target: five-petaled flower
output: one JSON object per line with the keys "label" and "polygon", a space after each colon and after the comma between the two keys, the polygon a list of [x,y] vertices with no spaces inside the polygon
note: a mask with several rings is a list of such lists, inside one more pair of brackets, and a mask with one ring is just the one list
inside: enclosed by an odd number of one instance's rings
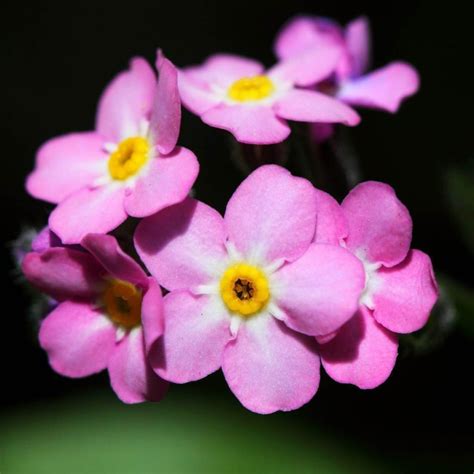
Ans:
{"label": "five-petaled flower", "polygon": [[[419,75],[414,67],[402,61],[394,61],[383,67],[367,73],[370,63],[371,44],[369,23],[365,17],[356,18],[344,28],[332,20],[318,17],[298,16],[287,23],[277,36],[274,49],[277,57],[281,60],[294,59],[302,55],[308,55],[310,51],[324,55],[329,43],[341,49],[340,58],[332,76],[318,85],[318,89],[332,95],[347,104],[385,110],[391,112],[397,111],[403,99],[416,93],[419,87]],[[315,135],[321,139],[327,138],[332,132],[331,124],[314,125]]]}
{"label": "five-petaled flower", "polygon": [[151,273],[170,293],[164,298],[165,334],[154,341],[147,337],[150,363],[160,376],[172,382],[183,383],[203,378],[221,367],[231,389],[245,407],[259,413],[296,409],[311,399],[318,389],[320,364],[314,336],[323,336],[333,332],[349,320],[356,311],[365,276],[361,261],[341,246],[312,243],[315,232],[318,211],[316,191],[307,180],[292,176],[286,169],[273,165],[258,168],[239,186],[228,203],[224,218],[214,210],[201,202],[188,199],[140,222],[135,235],[135,243],[138,253]]}
{"label": "five-petaled flower", "polygon": [[87,233],[106,233],[117,227],[130,216],[139,217],[150,215],[168,206],[181,201],[187,196],[198,174],[199,165],[193,153],[187,149],[176,146],[180,126],[181,108],[177,85],[177,72],[171,62],[159,53],[157,61],[159,76],[158,83],[152,69],[144,59],[136,58],[131,61],[130,70],[120,73],[108,86],[100,99],[96,123],[96,131],[69,134],[48,141],[39,150],[35,169],[28,177],[26,186],[29,193],[35,197],[58,205],[51,214],[49,220],[50,229],[66,244],[79,243]]}
{"label": "five-petaled flower", "polygon": [[322,209],[320,223],[316,232],[315,241],[342,245],[359,258],[365,269],[365,287],[360,299],[359,309],[355,316],[338,331],[319,340],[320,344],[319,350],[325,370],[335,380],[342,383],[350,383],[362,388],[373,388],[384,382],[389,376],[395,364],[398,348],[396,333],[406,334],[421,329],[426,323],[439,294],[430,258],[419,250],[410,249],[412,233],[412,221],[408,210],[398,199],[393,189],[384,183],[374,182],[364,182],[355,187],[339,206],[335,200],[325,193],[319,192],[318,200]]}
{"label": "five-petaled flower", "polygon": [[179,87],[183,104],[209,125],[230,131],[238,141],[251,144],[268,144],[279,143],[288,137],[290,129],[286,120],[320,123],[341,123],[352,126],[357,125],[360,119],[355,111],[340,101],[320,92],[303,88],[327,78],[334,70],[339,60],[341,52],[339,47],[329,44],[323,51],[310,51],[279,63],[265,72],[263,65],[254,60],[238,56],[221,54],[213,55],[200,66],[189,67],[179,71]]}
{"label": "five-petaled flower", "polygon": [[157,338],[163,333],[162,298],[160,288],[153,278],[147,277],[139,265],[122,251],[112,236],[97,234],[88,234],[80,244],[89,252],[62,247],[52,247],[40,252],[32,252],[26,255],[22,264],[24,274],[31,283],[59,302],[55,308],[42,322],[39,334],[40,345],[47,352],[50,364],[56,372],[69,377],[84,377],[108,369],[112,388],[123,402],[130,403],[160,400],[166,392],[168,383],[157,376],[150,367],[146,357],[144,336],[142,325],[148,319],[146,337]]}

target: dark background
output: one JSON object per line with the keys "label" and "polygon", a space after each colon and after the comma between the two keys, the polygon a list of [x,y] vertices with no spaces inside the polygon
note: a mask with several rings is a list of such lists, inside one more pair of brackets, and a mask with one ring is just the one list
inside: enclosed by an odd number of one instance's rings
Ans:
{"label": "dark background", "polygon": [[[178,67],[200,62],[210,54],[222,51],[252,56],[272,65],[272,44],[275,33],[288,17],[303,12],[332,17],[344,23],[361,14],[368,15],[372,23],[374,47],[374,68],[399,58],[414,64],[421,73],[421,91],[405,103],[397,115],[363,110],[361,125],[350,132],[360,158],[364,178],[389,182],[410,210],[414,221],[414,246],[431,254],[436,271],[448,275],[468,289],[474,284],[473,259],[452,211],[445,180],[453,166],[463,169],[473,157],[473,75],[467,71],[472,59],[472,26],[469,14],[453,2],[306,2],[300,1],[246,2],[169,2],[144,0],[125,3],[96,3],[38,2],[33,5],[17,2],[2,11],[2,134],[1,195],[2,237],[6,244],[16,238],[22,227],[46,224],[49,207],[26,196],[23,185],[26,174],[33,168],[35,151],[44,140],[63,133],[93,128],[96,100],[111,77],[126,66],[130,56],[141,55],[153,61],[158,45]],[[182,401],[185,408],[204,415],[220,402],[240,431],[265,429],[266,418],[285,424],[274,451],[285,450],[285,438],[300,430],[311,451],[313,444],[312,433],[331,433],[332,439],[348,442],[387,462],[395,471],[468,472],[474,470],[473,399],[473,337],[456,323],[444,343],[425,355],[401,357],[390,379],[381,387],[371,392],[337,384],[324,375],[318,394],[310,404],[296,412],[263,418],[246,412],[231,395],[220,373],[190,386],[174,387],[170,396]],[[51,412],[73,397],[76,401],[73,410],[88,410],[89,398],[108,385],[105,374],[83,380],[62,379],[49,368],[45,354],[36,345],[34,325],[28,316],[29,299],[17,282],[7,246],[2,247],[2,363],[1,416],[21,430],[27,435],[28,426],[19,427],[15,414]],[[192,149],[201,161],[201,173],[196,186],[198,198],[222,210],[228,198],[242,178],[228,157],[227,133],[206,127],[199,119],[184,112],[180,144]],[[166,401],[146,412],[167,410]],[[216,430],[229,428],[223,417],[222,424],[214,424]],[[202,459],[212,459],[213,453],[202,452]],[[105,400],[118,407],[112,396]],[[235,449],[245,454],[245,444]]]}

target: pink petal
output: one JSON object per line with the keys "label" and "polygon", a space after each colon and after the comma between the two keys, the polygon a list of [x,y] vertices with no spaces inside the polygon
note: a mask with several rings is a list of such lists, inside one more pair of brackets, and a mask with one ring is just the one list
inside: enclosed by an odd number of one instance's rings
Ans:
{"label": "pink petal", "polygon": [[138,135],[140,130],[140,122],[144,119],[149,119],[153,107],[156,84],[156,78],[152,69],[144,58],[134,58],[130,63],[130,68],[118,74],[108,85],[100,99],[96,121],[96,130],[110,141],[117,143],[125,138]]}
{"label": "pink petal", "polygon": [[271,107],[262,105],[230,105],[223,104],[206,111],[201,117],[204,122],[209,125],[226,130],[232,133],[237,140],[242,143],[255,144],[270,144],[279,143],[285,140],[290,134],[290,128],[286,123],[277,117]]}
{"label": "pink petal", "polygon": [[224,353],[223,372],[231,390],[246,408],[260,414],[272,413],[279,410],[286,411],[297,409],[312,399],[318,390],[320,374],[320,361],[315,349],[315,342],[309,338],[298,334],[285,327],[282,323],[269,316],[258,316],[250,319],[241,325],[236,339],[229,342]]}
{"label": "pink petal", "polygon": [[277,287],[275,294],[277,304],[286,314],[285,323],[294,330],[310,335],[317,336],[327,335],[339,328],[351,318],[358,308],[358,301],[365,284],[365,273],[361,262],[348,251],[342,247],[331,245],[313,244],[303,256],[294,262],[286,265],[279,270],[274,277]]}
{"label": "pink petal", "polygon": [[168,388],[168,383],[157,376],[150,367],[145,354],[145,347],[143,335],[141,328],[136,328],[126,335],[120,342],[111,355],[108,367],[111,385],[113,389],[121,401],[125,403],[132,404],[147,401],[158,401],[162,399],[166,393]]}
{"label": "pink petal", "polygon": [[168,154],[175,148],[179,135],[181,119],[181,104],[177,82],[177,71],[174,65],[158,51],[157,64],[156,65],[159,75],[151,117],[150,127],[153,140],[156,144],[158,151],[162,154]]}
{"label": "pink petal", "polygon": [[48,249],[40,253],[32,252],[27,254],[22,261],[22,269],[25,276],[31,284],[58,300],[71,299],[94,299],[102,288],[105,271],[93,257],[83,252],[71,249],[57,247]]}
{"label": "pink petal", "polygon": [[53,203],[59,203],[73,193],[93,183],[96,178],[100,176],[104,169],[104,162],[107,158],[107,154],[103,151],[104,139],[94,132],[82,132],[62,136],[49,140],[39,149],[36,160],[36,168],[28,177],[26,183],[26,189],[33,197]]}
{"label": "pink petal", "polygon": [[290,120],[309,122],[336,123],[341,123],[351,126],[357,125],[360,121],[360,117],[354,110],[338,100],[329,96],[316,91],[299,89],[292,89],[285,94],[274,106],[275,113],[282,118]]}
{"label": "pink petal", "polygon": [[338,98],[350,104],[385,110],[389,112],[396,112],[398,109],[402,100],[416,93],[419,87],[419,77],[417,72],[411,65],[401,62],[393,62],[386,66],[364,76],[348,81],[342,85],[337,94]]}
{"label": "pink petal", "polygon": [[320,345],[319,350],[324,368],[330,377],[340,383],[347,383],[355,385],[362,389],[372,389],[385,382],[391,373],[395,365],[398,349],[398,342],[396,336],[376,322],[368,309],[362,307],[354,317],[339,330],[337,336],[327,343]]}
{"label": "pink petal", "polygon": [[387,266],[392,266],[397,264],[405,258],[410,247],[412,232],[412,223],[410,215],[407,209],[398,199],[393,188],[386,184],[373,181],[368,181],[358,185],[350,192],[341,205],[348,223],[349,233],[346,242],[347,248],[356,253],[362,253],[361,257],[373,263],[381,263]]}
{"label": "pink petal", "polygon": [[217,274],[216,269],[220,267],[227,255],[224,245],[226,236],[223,219],[218,212],[205,204],[192,199],[187,199],[181,203],[163,210],[159,213],[142,220],[138,226],[134,236],[136,249],[147,268],[160,284],[169,290],[184,289],[207,283]]}
{"label": "pink petal", "polygon": [[164,298],[165,332],[161,339],[149,351],[150,362],[157,373],[166,380],[177,383],[185,383],[203,378],[219,369],[221,366],[224,347],[231,337],[229,328],[230,320],[220,301],[211,299],[206,296],[196,297],[185,291],[173,291]]}
{"label": "pink petal", "polygon": [[329,77],[335,70],[341,57],[343,51],[340,44],[330,41],[322,47],[317,49],[311,48],[278,63],[267,72],[268,76],[280,82],[294,84],[303,87],[311,86]]}
{"label": "pink petal", "polygon": [[178,146],[171,154],[165,157],[158,157],[154,158],[145,174],[138,179],[130,194],[126,195],[124,203],[126,212],[130,215],[136,217],[144,217],[149,216],[169,206],[180,202],[187,197],[199,173],[199,163],[196,157],[190,150]]}
{"label": "pink petal", "polygon": [[346,45],[351,62],[351,75],[356,76],[362,75],[368,68],[370,63],[371,49],[370,26],[367,17],[362,16],[348,23],[345,29],[345,35]]}
{"label": "pink petal", "polygon": [[307,180],[293,176],[290,172],[280,166],[272,165],[266,165],[260,167],[244,180],[234,193],[228,203],[225,214],[225,221],[230,240],[245,257],[257,256],[269,262],[279,259],[294,260],[305,252],[314,236],[316,220],[316,206],[315,191],[313,187]]}
{"label": "pink petal", "polygon": [[180,96],[184,106],[194,113],[200,115],[219,104],[222,102],[220,97],[216,95],[207,82],[201,81],[195,78],[188,67],[186,70],[178,72],[178,84]]}
{"label": "pink petal", "polygon": [[148,288],[143,297],[142,304],[142,324],[145,340],[145,344],[147,348],[152,346],[163,334],[164,330],[164,314],[162,293],[159,285],[153,277],[149,277]]}
{"label": "pink petal", "polygon": [[418,250],[411,250],[405,260],[398,265],[388,269],[382,268],[377,271],[378,286],[373,296],[374,304],[374,317],[381,324],[392,331],[399,333],[409,333],[420,329],[426,324],[432,309],[438,297],[438,290],[429,256]]}
{"label": "pink petal", "polygon": [[305,16],[296,16],[288,21],[282,28],[278,34],[275,44],[275,54],[280,59],[287,59],[308,50],[308,48],[321,49],[330,41],[342,44],[343,42],[342,32],[340,26],[333,22],[324,18]]}
{"label": "pink petal", "polygon": [[32,242],[31,247],[32,251],[37,252],[41,252],[50,248],[55,247],[61,246],[61,243],[58,237],[50,230],[48,226],[45,226],[36,236]]}
{"label": "pink petal", "polygon": [[92,189],[85,188],[70,196],[53,210],[49,218],[49,226],[53,232],[59,236],[63,244],[75,244],[80,242],[84,236],[90,233],[106,233],[114,229],[127,219],[127,215],[124,209],[123,199],[125,191],[123,187],[117,188],[110,186],[101,186],[103,187]]}
{"label": "pink petal", "polygon": [[87,376],[101,371],[107,367],[108,361],[114,349],[115,343],[115,328],[112,322],[87,303],[67,301],[60,304],[50,313],[42,323],[39,334],[40,345],[48,354],[49,362],[53,369],[62,375],[75,378]]}
{"label": "pink petal", "polygon": [[325,244],[323,243],[338,245],[347,235],[347,225],[344,214],[338,202],[326,192],[316,189],[317,215],[316,231],[314,241],[316,243]]}
{"label": "pink petal", "polygon": [[124,280],[140,286],[144,289],[148,288],[148,278],[138,263],[122,251],[115,237],[110,235],[98,234],[88,234],[81,242],[81,246],[90,252],[95,258],[107,271],[110,275],[118,279]]}

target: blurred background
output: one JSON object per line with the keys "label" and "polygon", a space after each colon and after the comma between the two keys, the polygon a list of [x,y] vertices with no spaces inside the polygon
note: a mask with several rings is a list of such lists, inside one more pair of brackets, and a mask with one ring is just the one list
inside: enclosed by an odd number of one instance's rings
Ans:
{"label": "blurred background", "polygon": [[[473,390],[474,336],[474,163],[472,109],[474,102],[472,75],[467,71],[472,52],[471,16],[455,2],[305,2],[301,1],[171,2],[142,0],[138,2],[17,2],[4,8],[1,35],[3,73],[1,205],[2,225],[2,370],[0,450],[0,473],[196,473],[431,472],[472,472],[474,468]],[[18,284],[19,276],[11,256],[11,242],[28,226],[42,227],[47,221],[48,206],[25,195],[24,179],[33,166],[36,148],[46,139],[63,133],[92,129],[97,99],[110,78],[126,66],[131,55],[142,55],[152,61],[158,45],[178,67],[200,62],[216,51],[252,56],[271,66],[273,37],[288,18],[300,12],[328,16],[344,23],[364,13],[372,22],[375,68],[400,58],[418,67],[422,82],[420,93],[405,102],[397,115],[362,110],[363,123],[349,132],[351,144],[359,157],[363,178],[389,182],[410,210],[414,221],[414,246],[430,254],[443,289],[443,299],[425,332],[404,339],[396,368],[387,383],[371,392],[337,384],[323,374],[319,394],[306,406],[295,412],[261,416],[246,411],[230,393],[220,372],[198,383],[172,387],[168,397],[161,403],[129,407],[120,403],[109,389],[106,374],[73,381],[53,373],[36,341],[36,324],[31,315],[29,294]],[[242,177],[229,159],[228,133],[207,127],[196,117],[184,111],[180,144],[194,150],[202,164],[196,188],[198,198],[221,210]]]}

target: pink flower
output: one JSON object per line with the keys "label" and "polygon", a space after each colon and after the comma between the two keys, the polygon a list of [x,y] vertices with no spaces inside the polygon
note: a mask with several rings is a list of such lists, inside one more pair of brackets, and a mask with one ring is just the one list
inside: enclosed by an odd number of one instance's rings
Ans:
{"label": "pink flower", "polygon": [[330,196],[320,191],[317,196],[320,210],[315,242],[336,244],[340,243],[360,259],[364,266],[366,278],[365,288],[360,299],[359,312],[336,333],[319,339],[322,362],[327,373],[335,380],[342,383],[350,383],[365,389],[377,387],[388,378],[396,362],[398,346],[396,333],[404,334],[418,330],[424,326],[437,299],[438,292],[430,258],[425,253],[410,248],[412,232],[412,223],[408,210],[397,198],[393,189],[388,185],[377,182],[365,182],[355,187],[344,200],[341,206]]}
{"label": "pink flower", "polygon": [[34,252],[27,254],[22,264],[24,274],[31,283],[57,300],[59,304],[42,322],[39,335],[41,347],[47,352],[50,364],[54,370],[62,375],[75,378],[84,377],[108,369],[112,388],[124,403],[138,403],[146,400],[158,401],[165,395],[168,384],[153,372],[146,359],[142,324],[148,319],[153,320],[147,324],[149,338],[158,338],[163,331],[161,290],[153,278],[147,277],[139,265],[122,251],[112,236],[97,234],[90,234],[83,239],[82,246],[91,253],[62,247],[50,248],[40,253]]}
{"label": "pink flower", "polygon": [[[371,49],[369,25],[368,21],[365,17],[361,17],[349,23],[344,29],[336,23],[328,19],[316,17],[299,16],[289,21],[283,28],[277,37],[275,44],[275,52],[277,57],[284,60],[305,55],[310,51],[324,55],[328,44],[339,45],[342,51],[336,71],[331,80],[320,84],[319,89],[333,94],[337,98],[347,104],[385,110],[391,112],[397,111],[403,99],[416,93],[419,87],[419,77],[417,71],[409,64],[399,61],[392,62],[382,68],[366,73],[369,66]],[[321,127],[317,126],[316,130],[322,140],[332,133],[332,127],[328,126]]]}
{"label": "pink flower", "polygon": [[[162,338],[147,337],[150,362],[157,373],[166,380],[182,383],[200,379],[221,368],[231,389],[245,407],[259,413],[293,410],[308,402],[318,390],[320,364],[313,336],[331,333],[348,321],[357,309],[359,297],[364,285],[364,274],[361,262],[341,246],[311,243],[315,233],[317,208],[316,191],[308,181],[292,176],[287,170],[274,165],[262,166],[245,179],[230,199],[224,217],[202,202],[189,199],[141,221],[135,235],[135,244],[140,257],[159,283],[171,292],[164,298],[166,331]],[[148,321],[144,321],[145,335],[147,330]]]}
{"label": "pink flower", "polygon": [[107,233],[125,221],[128,216],[141,217],[150,215],[185,198],[197,177],[199,165],[192,151],[179,147],[175,148],[179,132],[181,111],[177,85],[177,72],[173,65],[159,53],[157,63],[159,74],[158,84],[154,72],[144,59],[136,58],[131,61],[130,69],[119,74],[106,89],[99,102],[95,131],[68,134],[48,141],[39,149],[35,170],[29,175],[26,185],[28,192],[35,197],[58,205],[51,214],[49,221],[50,229],[66,244],[79,243],[85,235],[92,232]]}
{"label": "pink flower", "polygon": [[321,52],[310,51],[295,58],[283,61],[266,71],[259,62],[239,56],[220,54],[212,56],[200,66],[186,68],[179,73],[179,88],[184,105],[200,117],[209,125],[230,131],[239,142],[254,144],[266,144],[279,143],[289,136],[290,130],[286,120],[323,123],[342,123],[353,126],[359,124],[359,117],[356,112],[339,101],[322,93],[300,88],[313,84],[326,78],[334,71],[341,53],[340,48],[330,45]]}

